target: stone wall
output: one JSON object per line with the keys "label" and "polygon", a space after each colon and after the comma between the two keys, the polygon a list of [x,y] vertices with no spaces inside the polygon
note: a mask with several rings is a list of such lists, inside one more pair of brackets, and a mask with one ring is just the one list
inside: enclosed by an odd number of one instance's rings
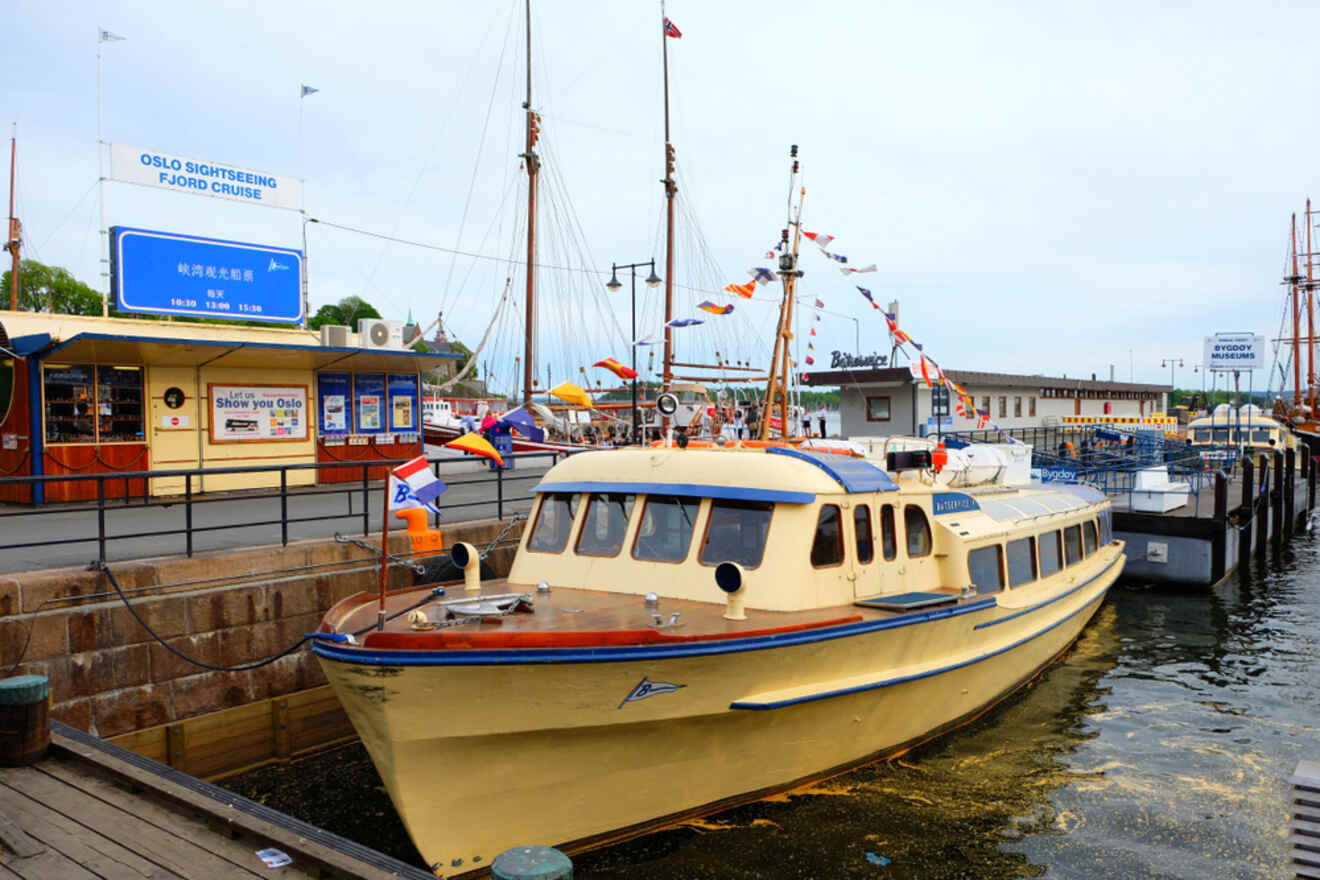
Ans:
{"label": "stone wall", "polygon": [[[0,675],[32,673],[47,675],[52,684],[52,717],[104,738],[326,683],[314,655],[305,647],[260,669],[238,672],[207,671],[172,654],[134,619],[102,573],[81,568],[67,568],[0,576]],[[377,590],[379,571],[373,552],[331,540],[308,540],[289,544],[122,563],[110,565],[135,610],[170,648],[213,665],[242,665],[270,657],[319,627],[323,615],[334,603],[357,592]],[[482,549],[503,529],[500,520],[486,520],[445,526],[445,547],[463,539]],[[512,547],[494,551],[487,561],[499,577],[508,572]],[[411,569],[395,567],[390,572],[390,588],[412,585],[416,579]],[[390,550],[397,555],[411,552],[410,540],[405,533],[391,533]],[[516,526],[505,542],[521,534]]]}

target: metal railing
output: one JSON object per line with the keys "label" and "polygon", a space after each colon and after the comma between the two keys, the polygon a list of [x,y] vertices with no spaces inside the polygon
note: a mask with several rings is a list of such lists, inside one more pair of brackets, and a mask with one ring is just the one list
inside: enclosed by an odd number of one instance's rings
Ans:
{"label": "metal railing", "polygon": [[[0,551],[96,542],[98,563],[107,561],[107,545],[112,541],[183,536],[183,552],[192,557],[197,535],[235,529],[279,527],[281,545],[288,545],[290,525],[358,518],[363,535],[379,529],[379,521],[373,522],[373,497],[378,518],[384,503],[381,471],[401,465],[406,459],[380,459],[357,462],[338,461],[257,466],[134,471],[94,474],[0,477],[0,488],[25,485],[36,498],[35,488],[70,483],[95,484],[95,498],[85,502],[36,504],[0,503],[0,540],[15,532],[6,525],[13,520],[96,512],[95,527],[80,531],[76,522],[73,534],[0,543]],[[436,499],[435,507],[442,512],[494,505],[497,518],[504,519],[506,507],[523,507],[531,498],[514,498],[512,491],[542,477],[542,471],[523,472],[499,468],[484,472],[441,475],[441,465],[465,462],[454,458],[428,458],[438,478],[444,479],[450,490]],[[132,522],[127,512],[182,507],[183,521],[181,527],[112,533],[108,527],[115,520]],[[211,505],[273,504],[269,518],[198,525],[194,513]],[[278,474],[278,488],[202,492],[203,482],[225,476]],[[290,515],[290,503],[313,498],[343,498],[344,508],[307,515]],[[551,452],[504,453],[505,462],[532,462],[543,459],[549,467],[569,453]],[[182,492],[150,496],[152,482],[164,479],[182,480]],[[323,483],[319,478],[324,471],[352,472],[356,479]],[[457,500],[464,491],[447,497],[456,487],[476,486],[480,497]],[[290,485],[290,474],[316,472],[312,483]],[[123,496],[108,495],[106,486],[123,482]],[[130,491],[137,481],[141,481],[141,493]],[[167,554],[167,549],[157,548],[151,555]]]}

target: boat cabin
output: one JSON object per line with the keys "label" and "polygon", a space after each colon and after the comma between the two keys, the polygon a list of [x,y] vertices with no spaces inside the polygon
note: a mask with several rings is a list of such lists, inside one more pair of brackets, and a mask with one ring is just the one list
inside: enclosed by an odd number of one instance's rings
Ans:
{"label": "boat cabin", "polygon": [[1282,450],[1291,445],[1291,432],[1277,420],[1265,414],[1260,408],[1253,405],[1244,405],[1236,410],[1228,404],[1221,404],[1209,415],[1191,421],[1187,428],[1187,436],[1191,446],[1241,446],[1268,451],[1275,448]]}
{"label": "boat cabin", "polygon": [[735,562],[742,570],[747,608],[786,612],[850,604],[858,600],[913,593],[990,593],[1028,587],[1080,562],[1113,539],[1108,505],[1101,493],[1088,487],[1069,485],[1012,489],[990,486],[949,492],[922,481],[919,471],[892,474],[870,460],[783,446],[756,450],[704,449],[630,449],[572,457],[556,466],[535,489],[538,496],[508,581],[701,601],[723,601],[715,574],[720,563]]}

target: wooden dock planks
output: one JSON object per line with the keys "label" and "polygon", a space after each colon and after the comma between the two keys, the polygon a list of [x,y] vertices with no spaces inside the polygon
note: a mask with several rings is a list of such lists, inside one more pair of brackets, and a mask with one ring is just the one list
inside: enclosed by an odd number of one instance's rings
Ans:
{"label": "wooden dock planks", "polygon": [[248,845],[208,826],[205,822],[131,794],[69,762],[50,757],[37,766],[0,769],[0,812],[41,850],[33,855],[7,849],[0,856],[1,876],[28,878],[105,878],[109,880],[167,880],[197,877],[273,877],[288,878],[314,876],[296,866],[267,869]]}

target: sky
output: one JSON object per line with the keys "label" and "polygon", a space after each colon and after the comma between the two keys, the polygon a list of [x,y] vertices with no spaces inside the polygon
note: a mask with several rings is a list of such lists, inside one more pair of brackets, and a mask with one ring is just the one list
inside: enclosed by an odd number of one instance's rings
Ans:
{"label": "sky", "polygon": [[[684,34],[669,44],[671,123],[679,190],[675,315],[707,323],[674,331],[679,361],[767,362],[780,290],[768,286],[747,302],[720,290],[762,264],[787,219],[789,144],[800,145],[803,229],[835,235],[831,250],[878,271],[846,278],[812,247],[803,248],[800,294],[825,310],[802,309],[794,356],[827,367],[831,350],[889,352],[883,319],[855,290],[860,283],[882,304],[897,300],[901,326],[947,369],[1077,376],[1169,383],[1168,358],[1183,359],[1175,383],[1199,387],[1203,337],[1224,330],[1279,335],[1290,213],[1303,211],[1314,180],[1313,145],[1320,142],[1311,67],[1320,6],[1303,3],[829,3],[670,0],[665,10]],[[18,127],[18,214],[25,225],[26,256],[65,267],[96,287],[104,284],[97,195],[97,27],[126,38],[102,45],[102,140],[306,179],[307,261],[311,308],[357,293],[389,316],[429,324],[442,309],[447,330],[473,347],[489,332],[481,367],[502,390],[513,388],[522,339],[525,174],[520,169],[525,81],[522,3],[143,3],[10,0],[1,109]],[[663,261],[663,143],[660,6],[651,2],[532,3],[533,107],[542,116],[537,378],[601,380],[592,362],[610,355],[626,362],[632,333],[628,274],[618,295],[605,290],[611,262]],[[304,227],[298,214],[107,181],[102,190],[106,223],[300,248]],[[642,285],[638,275],[637,337],[660,331],[662,298]],[[736,306],[728,317],[695,311],[703,299]],[[658,368],[652,348],[639,347],[641,368]],[[299,102],[300,84],[320,90]]]}

